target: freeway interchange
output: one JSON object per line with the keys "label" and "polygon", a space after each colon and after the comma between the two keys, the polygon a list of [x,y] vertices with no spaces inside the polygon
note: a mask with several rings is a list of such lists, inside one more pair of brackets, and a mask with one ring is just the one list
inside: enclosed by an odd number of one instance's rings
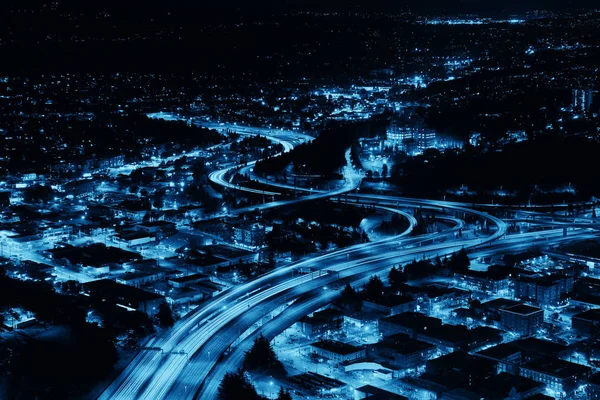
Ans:
{"label": "freeway interchange", "polygon": [[[217,389],[224,374],[240,367],[245,352],[260,332],[270,340],[302,317],[322,307],[332,301],[338,293],[342,283],[360,284],[373,275],[386,273],[392,265],[404,264],[417,259],[448,255],[464,248],[474,257],[492,255],[498,252],[520,251],[531,247],[537,237],[543,237],[547,244],[592,237],[596,225],[543,222],[561,228],[519,235],[507,235],[509,225],[506,221],[462,203],[353,193],[360,183],[360,175],[348,164],[344,172],[345,184],[329,192],[313,191],[304,188],[288,187],[254,176],[261,183],[273,187],[272,191],[265,191],[233,185],[227,178],[228,173],[244,170],[251,173],[252,163],[216,171],[210,174],[211,181],[226,188],[276,196],[282,190],[310,191],[305,197],[270,202],[244,209],[233,210],[228,214],[240,214],[254,210],[288,206],[301,202],[324,198],[356,204],[370,204],[383,210],[402,214],[409,222],[409,228],[399,235],[374,242],[361,244],[323,254],[281,267],[263,276],[223,292],[176,323],[174,327],[160,336],[153,338],[101,395],[99,399],[145,399],[154,400],[172,398],[192,399],[197,398],[216,398]],[[408,237],[417,222],[410,211],[418,208],[438,212],[442,210],[456,215],[440,215],[452,226],[442,232]],[[455,234],[465,226],[459,215],[469,215],[487,223],[492,228],[491,235],[463,238]],[[262,134],[283,145],[285,151],[291,150],[295,144],[309,140],[305,135],[278,134],[271,131],[245,128],[245,133]],[[563,225],[576,230],[564,237]],[[305,274],[294,274],[297,270],[312,271]],[[478,205],[481,210],[491,205]]]}

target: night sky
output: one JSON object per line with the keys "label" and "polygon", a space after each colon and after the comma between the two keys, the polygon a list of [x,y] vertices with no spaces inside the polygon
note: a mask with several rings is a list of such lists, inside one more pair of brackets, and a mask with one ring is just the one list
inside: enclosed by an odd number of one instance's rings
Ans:
{"label": "night sky", "polygon": [[[235,9],[252,11],[281,10],[303,8],[340,11],[361,9],[379,11],[399,11],[409,9],[421,12],[440,10],[463,13],[474,12],[518,12],[539,9],[567,9],[597,7],[599,3],[595,0],[499,0],[490,2],[478,0],[257,0],[253,1],[239,0],[225,0],[210,2],[202,0],[129,0],[125,2],[118,0],[108,0],[92,2],[77,0],[54,0],[63,6],[71,8],[126,8],[130,9],[193,8],[198,10],[221,9]],[[5,4],[14,6],[23,7],[27,5],[37,7],[42,4],[51,2],[47,0],[7,0]]]}

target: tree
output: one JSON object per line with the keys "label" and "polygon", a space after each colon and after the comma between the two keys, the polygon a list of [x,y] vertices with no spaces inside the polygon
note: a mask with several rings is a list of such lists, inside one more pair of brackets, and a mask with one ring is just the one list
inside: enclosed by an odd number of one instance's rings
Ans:
{"label": "tree", "polygon": [[269,341],[262,334],[255,339],[252,348],[246,352],[243,365],[244,369],[250,371],[254,371],[267,372],[273,375],[287,375],[282,363],[278,360],[274,351]]}
{"label": "tree", "polygon": [[175,321],[174,320],[173,314],[171,309],[167,303],[164,302],[159,305],[159,310],[157,314],[157,317],[160,327],[164,328],[168,328],[173,326]]}
{"label": "tree", "polygon": [[400,288],[401,284],[407,281],[406,275],[399,269],[395,267],[393,267],[390,271],[388,275],[388,279],[392,288],[396,289],[396,290]]}
{"label": "tree", "polygon": [[218,389],[217,399],[222,400],[237,400],[241,399],[248,400],[259,400],[264,398],[259,396],[254,386],[250,382],[242,370],[241,369],[236,372],[227,373],[224,377]]}
{"label": "tree", "polygon": [[468,269],[470,265],[470,261],[468,256],[464,248],[457,253],[453,254],[448,262],[448,266],[451,270],[456,271],[464,271]]}
{"label": "tree", "polygon": [[292,397],[290,392],[289,389],[285,389],[282,387],[280,387],[280,391],[279,389],[277,400],[292,400]]}
{"label": "tree", "polygon": [[381,177],[385,180],[387,178],[388,174],[388,168],[387,164],[384,163],[382,167]]}
{"label": "tree", "polygon": [[383,295],[384,288],[384,284],[378,276],[374,275],[369,280],[364,291],[364,295],[365,299],[372,301],[376,301],[382,299]]}
{"label": "tree", "polygon": [[352,309],[359,309],[361,304],[360,298],[358,294],[352,286],[348,282],[346,286],[341,293],[340,303],[345,306],[347,306]]}

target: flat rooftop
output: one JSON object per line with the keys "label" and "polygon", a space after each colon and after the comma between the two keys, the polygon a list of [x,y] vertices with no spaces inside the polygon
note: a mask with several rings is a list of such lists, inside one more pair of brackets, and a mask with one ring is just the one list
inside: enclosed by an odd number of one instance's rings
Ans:
{"label": "flat rooftop", "polygon": [[537,307],[530,306],[525,304],[519,304],[517,305],[508,307],[501,309],[503,310],[500,311],[513,313],[521,315],[531,315],[536,313],[543,312],[543,310]]}
{"label": "flat rooftop", "polygon": [[348,344],[336,341],[330,340],[315,342],[310,345],[313,347],[315,347],[338,354],[345,355],[352,354],[358,352],[362,350],[362,348],[358,347]]}
{"label": "flat rooftop", "polygon": [[575,376],[579,376],[591,372],[591,368],[560,359],[549,357],[532,360],[521,367],[524,368],[562,379],[566,379]]}

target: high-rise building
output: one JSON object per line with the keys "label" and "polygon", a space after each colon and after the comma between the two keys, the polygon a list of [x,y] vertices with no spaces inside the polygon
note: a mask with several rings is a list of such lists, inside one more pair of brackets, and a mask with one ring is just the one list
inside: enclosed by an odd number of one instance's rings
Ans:
{"label": "high-rise building", "polygon": [[417,131],[416,128],[404,125],[400,121],[393,119],[388,127],[387,132],[387,140],[394,143],[398,145],[402,145],[405,141],[415,139],[415,135]]}
{"label": "high-rise building", "polygon": [[572,108],[573,112],[579,112],[584,113],[589,111],[591,107],[593,101],[593,97],[594,91],[590,89],[574,89],[572,93]]}
{"label": "high-rise building", "polygon": [[431,130],[424,129],[419,131],[418,136],[418,145],[420,152],[426,149],[435,147],[436,143],[436,135],[435,131]]}

